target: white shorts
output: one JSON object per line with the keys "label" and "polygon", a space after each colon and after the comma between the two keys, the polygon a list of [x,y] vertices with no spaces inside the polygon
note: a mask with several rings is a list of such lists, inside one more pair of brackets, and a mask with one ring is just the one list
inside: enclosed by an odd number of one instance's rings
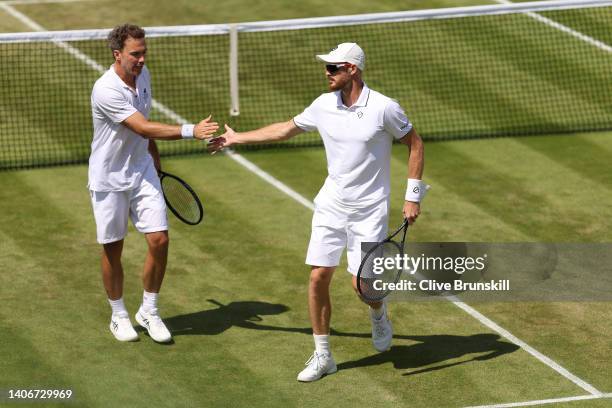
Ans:
{"label": "white shorts", "polygon": [[347,248],[348,272],[354,275],[357,274],[361,260],[361,242],[377,242],[386,238],[387,232],[389,204],[388,199],[360,209],[341,207],[322,194],[315,199],[315,210],[312,221],[312,232],[305,263],[312,266],[334,267],[339,265],[344,248]]}
{"label": "white shorts", "polygon": [[133,190],[104,192],[96,191],[90,191],[97,232],[97,241],[101,244],[111,243],[122,239],[127,235],[128,214],[139,233],[148,233],[168,230],[166,206],[158,177],[144,178],[139,187]]}

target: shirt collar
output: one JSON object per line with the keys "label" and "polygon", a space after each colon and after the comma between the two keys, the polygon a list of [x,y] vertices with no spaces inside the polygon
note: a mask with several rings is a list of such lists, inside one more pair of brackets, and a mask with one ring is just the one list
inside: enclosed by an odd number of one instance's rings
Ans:
{"label": "shirt collar", "polygon": [[[352,106],[353,107],[362,107],[367,106],[367,104],[369,97],[370,90],[364,82],[363,85],[360,95],[358,99]],[[339,107],[343,107],[345,106],[342,100],[341,91],[336,91],[337,101],[337,106]]]}
{"label": "shirt collar", "polygon": [[[124,88],[130,90],[133,94],[134,92],[134,90],[122,80],[116,72],[113,64],[110,68],[111,74],[120,85]],[[136,80],[136,85],[137,87],[137,82],[138,78]]]}

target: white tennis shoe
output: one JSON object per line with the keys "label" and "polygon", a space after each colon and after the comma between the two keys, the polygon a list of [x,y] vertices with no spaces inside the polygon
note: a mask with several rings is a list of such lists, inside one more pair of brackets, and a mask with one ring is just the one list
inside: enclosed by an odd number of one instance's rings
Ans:
{"label": "white tennis shoe", "polygon": [[123,342],[134,341],[138,340],[138,335],[134,329],[127,313],[125,312],[117,315],[113,314],[111,317],[110,327],[109,325],[110,330],[116,339]]}
{"label": "white tennis shoe", "polygon": [[370,316],[372,324],[372,340],[374,348],[378,351],[381,352],[389,350],[391,346],[393,333],[392,326],[387,314],[386,305],[387,304],[383,303],[383,314],[380,319],[376,319],[370,312]]}
{"label": "white tennis shoe", "polygon": [[160,343],[170,342],[172,338],[171,334],[160,317],[157,309],[146,311],[141,306],[135,316],[136,321],[144,328],[146,329],[153,340]]}
{"label": "white tennis shoe", "polygon": [[327,374],[331,374],[337,372],[337,366],[331,354],[320,354],[315,351],[306,363],[306,368],[299,373],[296,380],[303,382],[310,382],[315,381]]}

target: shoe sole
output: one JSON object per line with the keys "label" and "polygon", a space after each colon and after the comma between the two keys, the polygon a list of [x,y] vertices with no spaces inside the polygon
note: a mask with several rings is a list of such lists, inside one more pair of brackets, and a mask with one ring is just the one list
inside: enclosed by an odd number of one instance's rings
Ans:
{"label": "shoe sole", "polygon": [[157,339],[153,337],[151,333],[149,328],[144,322],[144,321],[139,312],[135,315],[135,318],[139,325],[145,329],[146,329],[149,335],[155,342],[162,343],[167,343],[172,341],[172,336],[167,339]]}

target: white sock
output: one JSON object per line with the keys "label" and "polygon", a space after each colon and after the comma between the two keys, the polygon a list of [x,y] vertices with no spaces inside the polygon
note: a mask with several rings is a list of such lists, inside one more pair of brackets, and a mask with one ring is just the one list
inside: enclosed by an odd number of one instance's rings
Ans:
{"label": "white sock", "polygon": [[375,319],[378,320],[379,320],[383,317],[385,309],[383,304],[382,306],[377,309],[375,309],[371,307],[369,307],[371,316]]}
{"label": "white sock", "polygon": [[145,291],[143,291],[143,297],[142,306],[143,310],[147,311],[147,312],[152,310],[157,309],[157,305],[158,293],[153,293],[149,292]]}
{"label": "white sock", "polygon": [[331,354],[329,346],[329,335],[319,335],[313,334],[315,345],[315,349],[318,355],[319,354],[327,354],[327,355]]}
{"label": "white sock", "polygon": [[128,314],[127,310],[124,304],[123,298],[121,297],[120,299],[114,300],[108,299],[108,301],[112,309],[112,314],[116,316],[127,316]]}

